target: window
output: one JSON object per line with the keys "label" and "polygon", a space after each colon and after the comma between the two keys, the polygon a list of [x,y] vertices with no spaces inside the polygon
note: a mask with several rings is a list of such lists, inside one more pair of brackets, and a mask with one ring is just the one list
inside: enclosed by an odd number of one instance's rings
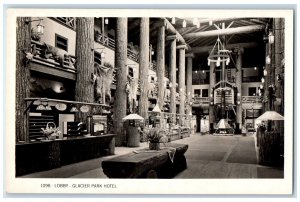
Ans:
{"label": "window", "polygon": [[202,97],[208,97],[208,89],[202,89]]}
{"label": "window", "polygon": [[55,47],[62,49],[66,51],[68,51],[68,39],[64,37],[57,34],[55,34]]}
{"label": "window", "polygon": [[94,51],[94,62],[95,62],[100,65],[101,65],[101,54],[98,52]]}
{"label": "window", "polygon": [[249,87],[248,90],[248,96],[256,96],[256,92],[257,93],[256,87]]}
{"label": "window", "polygon": [[194,89],[194,96],[196,97],[200,97],[201,93],[201,90],[199,89]]}
{"label": "window", "polygon": [[134,72],[132,67],[128,67],[128,75],[132,77],[134,76]]}

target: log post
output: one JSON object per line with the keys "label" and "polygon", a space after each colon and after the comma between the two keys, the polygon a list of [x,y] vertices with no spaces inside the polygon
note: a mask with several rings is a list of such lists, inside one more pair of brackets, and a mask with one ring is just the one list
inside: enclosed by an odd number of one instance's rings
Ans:
{"label": "log post", "polygon": [[127,18],[117,18],[116,27],[116,31],[115,54],[115,66],[117,69],[117,75],[116,82],[117,80],[116,89],[114,107],[114,125],[116,136],[116,146],[120,146],[124,143],[126,139],[123,130],[123,124],[122,120],[126,115],[126,109],[127,95],[125,91],[125,88],[127,80],[127,72],[126,68],[127,54]]}
{"label": "log post", "polygon": [[140,44],[139,65],[139,73],[140,85],[140,89],[145,89],[147,90],[142,90],[140,91],[139,110],[139,115],[146,119],[148,118],[148,86],[149,86],[148,82],[149,62],[149,18],[141,18],[140,25]]}
{"label": "log post", "polygon": [[187,61],[187,69],[186,76],[187,84],[186,88],[188,104],[187,113],[188,115],[192,113],[192,106],[190,104],[192,97],[193,92],[192,91],[192,66],[193,54],[189,54],[188,56],[186,53]]}
{"label": "log post", "polygon": [[185,114],[185,89],[186,91],[185,84],[185,52],[185,48],[181,48],[180,50],[179,48],[179,91],[180,101],[179,110],[179,114]]}
{"label": "log post", "polygon": [[[171,39],[170,44],[170,72],[169,76],[170,82],[172,85],[170,87],[170,113],[176,114],[176,37],[175,39]],[[172,116],[173,118],[172,122],[175,123],[176,119],[176,116]]]}
{"label": "log post", "polygon": [[[241,94],[240,95],[241,98],[242,96],[242,60],[243,48],[239,48],[237,49],[236,62],[236,68],[235,78],[237,89],[237,93]],[[241,104],[237,104],[236,117],[236,133],[240,133],[241,132],[242,124],[242,102],[239,103]]]}
{"label": "log post", "polygon": [[[94,18],[90,17],[80,17],[76,19],[76,56],[77,78],[75,88],[75,100],[80,102],[84,102],[93,103],[94,101],[94,86],[90,79],[93,72],[94,74],[94,56],[93,52],[94,44]],[[82,122],[86,123],[88,116],[92,114],[92,109],[87,113],[76,113],[75,119]]]}
{"label": "log post", "polygon": [[158,99],[158,103],[161,110],[165,109],[164,108],[164,92],[165,86],[166,84],[164,83],[165,69],[165,28],[164,26],[160,26],[158,29],[157,38],[157,73],[158,91],[158,96],[157,94]]}
{"label": "log post", "polygon": [[[214,92],[213,90],[216,83],[216,77],[215,70],[216,66],[215,62],[211,62],[210,65],[210,81],[209,85],[210,91],[210,96],[212,96],[211,100],[213,100],[213,91]],[[213,133],[214,131],[214,124],[215,120],[214,111],[214,105],[211,103],[210,102],[209,109],[209,117],[210,129],[210,133]]]}
{"label": "log post", "polygon": [[31,37],[31,25],[25,22],[30,21],[30,18],[26,17],[17,17],[16,44],[16,82],[16,104],[15,115],[16,121],[15,119],[16,125],[16,141],[29,141],[29,133],[28,126],[29,128],[28,120],[28,116],[29,116],[28,112],[24,114],[24,112],[28,106],[24,99],[24,98],[29,97],[30,93],[30,74],[29,61],[25,61],[26,53],[30,53]]}

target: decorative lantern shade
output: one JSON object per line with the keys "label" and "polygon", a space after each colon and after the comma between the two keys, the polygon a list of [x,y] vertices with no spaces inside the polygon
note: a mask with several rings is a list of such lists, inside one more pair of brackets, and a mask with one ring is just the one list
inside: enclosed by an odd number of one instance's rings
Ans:
{"label": "decorative lantern shade", "polygon": [[271,60],[269,54],[266,58],[266,64],[270,64],[271,62]]}
{"label": "decorative lantern shade", "polygon": [[270,32],[268,38],[270,44],[273,44],[274,42],[274,36],[272,32]]}
{"label": "decorative lantern shade", "polygon": [[161,111],[158,105],[159,104],[156,104],[152,111],[152,112],[161,113]]}

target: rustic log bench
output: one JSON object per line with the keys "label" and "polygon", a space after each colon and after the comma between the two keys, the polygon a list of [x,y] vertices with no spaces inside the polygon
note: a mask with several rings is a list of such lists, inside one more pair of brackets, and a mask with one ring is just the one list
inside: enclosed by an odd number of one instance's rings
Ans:
{"label": "rustic log bench", "polygon": [[[137,150],[127,154],[123,155],[110,159],[102,161],[102,167],[105,174],[110,178],[171,178],[180,172],[187,168],[186,159],[184,155],[188,148],[188,144],[182,144],[168,143],[164,145],[162,144],[160,150],[150,150],[147,148]],[[173,163],[172,160],[172,151],[176,153],[173,157]]]}

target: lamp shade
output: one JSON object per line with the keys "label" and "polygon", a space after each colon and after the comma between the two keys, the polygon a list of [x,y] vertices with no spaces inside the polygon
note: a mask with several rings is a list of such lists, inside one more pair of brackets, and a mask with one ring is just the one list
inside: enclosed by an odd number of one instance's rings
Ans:
{"label": "lamp shade", "polygon": [[266,112],[257,118],[257,120],[263,120],[261,121],[270,120],[284,120],[284,117],[275,111],[266,111]]}
{"label": "lamp shade", "polygon": [[158,105],[159,104],[156,104],[152,111],[153,112],[155,112],[160,113],[161,111]]}

